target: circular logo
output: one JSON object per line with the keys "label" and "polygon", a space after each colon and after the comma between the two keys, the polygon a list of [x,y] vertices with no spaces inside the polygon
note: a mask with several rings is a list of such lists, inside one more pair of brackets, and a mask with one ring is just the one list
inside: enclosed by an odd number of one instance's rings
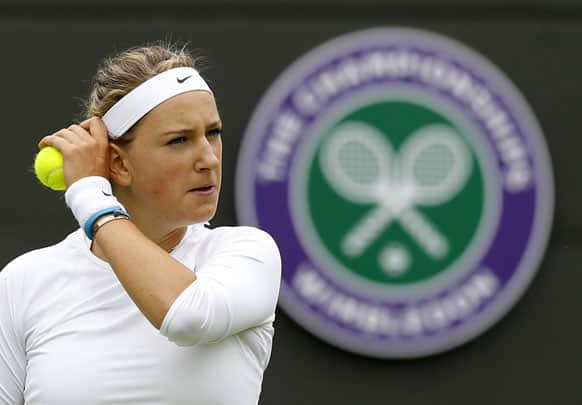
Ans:
{"label": "circular logo", "polygon": [[344,349],[369,356],[393,358],[425,356],[455,347],[478,335],[503,316],[519,298],[534,275],[546,245],[553,211],[553,189],[550,162],[538,123],[518,91],[501,72],[481,56],[455,41],[429,32],[409,29],[380,28],[353,33],[327,42],[296,61],[269,89],[252,117],[244,138],[237,167],[236,196],[239,222],[260,227],[271,233],[280,246],[283,262],[280,304],[293,319],[317,336]]}

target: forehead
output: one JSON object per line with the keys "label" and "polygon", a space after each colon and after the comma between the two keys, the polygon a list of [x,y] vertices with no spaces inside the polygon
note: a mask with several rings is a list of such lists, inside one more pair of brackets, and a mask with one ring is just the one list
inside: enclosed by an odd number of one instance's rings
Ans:
{"label": "forehead", "polygon": [[167,130],[205,127],[220,120],[219,115],[213,95],[205,91],[191,91],[173,97],[163,102],[148,113],[141,121],[139,126],[145,129],[157,128],[155,132],[163,132]]}

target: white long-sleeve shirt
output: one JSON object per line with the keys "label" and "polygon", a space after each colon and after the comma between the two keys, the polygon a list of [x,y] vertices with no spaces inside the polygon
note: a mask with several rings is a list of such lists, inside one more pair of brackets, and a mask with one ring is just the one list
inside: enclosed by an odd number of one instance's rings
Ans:
{"label": "white long-sleeve shirt", "polygon": [[90,404],[163,404],[245,405],[258,403],[263,373],[270,358],[275,308],[279,289],[281,266],[279,251],[273,239],[263,231],[248,227],[223,227],[212,230],[196,225],[188,228],[186,235],[171,255],[196,272],[197,278],[176,300],[163,321],[160,331],[154,328],[131,300],[108,264],[93,255],[81,230],[74,232],[59,244],[30,252],[15,259],[0,273],[0,404],[41,404],[45,405]]}

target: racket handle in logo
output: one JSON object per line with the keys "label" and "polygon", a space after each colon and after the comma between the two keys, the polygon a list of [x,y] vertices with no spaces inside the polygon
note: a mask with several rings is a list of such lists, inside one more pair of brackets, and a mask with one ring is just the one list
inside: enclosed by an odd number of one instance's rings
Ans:
{"label": "racket handle in logo", "polygon": [[434,259],[439,259],[444,257],[449,251],[449,244],[446,238],[419,212],[413,208],[409,208],[401,212],[396,217],[390,208],[385,206],[379,206],[361,220],[343,238],[341,246],[343,251],[347,256],[354,257],[360,256],[380,235],[389,225],[391,221],[397,220],[404,229],[425,252],[427,254]]}
{"label": "racket handle in logo", "polygon": [[354,257],[361,255],[372,242],[377,239],[379,235],[383,232],[394,218],[391,208],[383,206],[379,206],[369,213],[353,227],[343,239],[341,247],[344,253],[348,256]]}
{"label": "racket handle in logo", "polygon": [[401,213],[399,218],[399,222],[417,243],[431,257],[436,259],[444,257],[448,252],[449,248],[449,244],[445,237],[419,212],[413,208],[409,208]]}

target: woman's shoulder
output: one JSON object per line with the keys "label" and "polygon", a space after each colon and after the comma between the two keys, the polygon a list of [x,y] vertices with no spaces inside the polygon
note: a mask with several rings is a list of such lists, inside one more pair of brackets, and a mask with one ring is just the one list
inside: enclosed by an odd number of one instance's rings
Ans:
{"label": "woman's shoulder", "polygon": [[75,255],[82,240],[82,236],[79,230],[70,234],[58,243],[48,246],[32,250],[22,254],[12,259],[0,272],[0,278],[13,277],[17,277],[22,276],[29,272],[34,271],[40,267],[47,268],[54,267],[55,264],[71,260],[71,257]]}
{"label": "woman's shoulder", "polygon": [[199,241],[199,247],[198,252],[202,254],[214,254],[223,253],[227,254],[232,253],[252,253],[261,255],[280,256],[279,249],[275,240],[269,233],[259,228],[248,226],[221,226],[214,228],[204,228],[203,233]]}
{"label": "woman's shoulder", "polygon": [[205,228],[206,231],[205,240],[211,243],[216,243],[223,244],[227,242],[254,242],[263,244],[263,243],[276,245],[276,243],[272,236],[264,230],[256,227],[248,226],[222,226],[215,228]]}

